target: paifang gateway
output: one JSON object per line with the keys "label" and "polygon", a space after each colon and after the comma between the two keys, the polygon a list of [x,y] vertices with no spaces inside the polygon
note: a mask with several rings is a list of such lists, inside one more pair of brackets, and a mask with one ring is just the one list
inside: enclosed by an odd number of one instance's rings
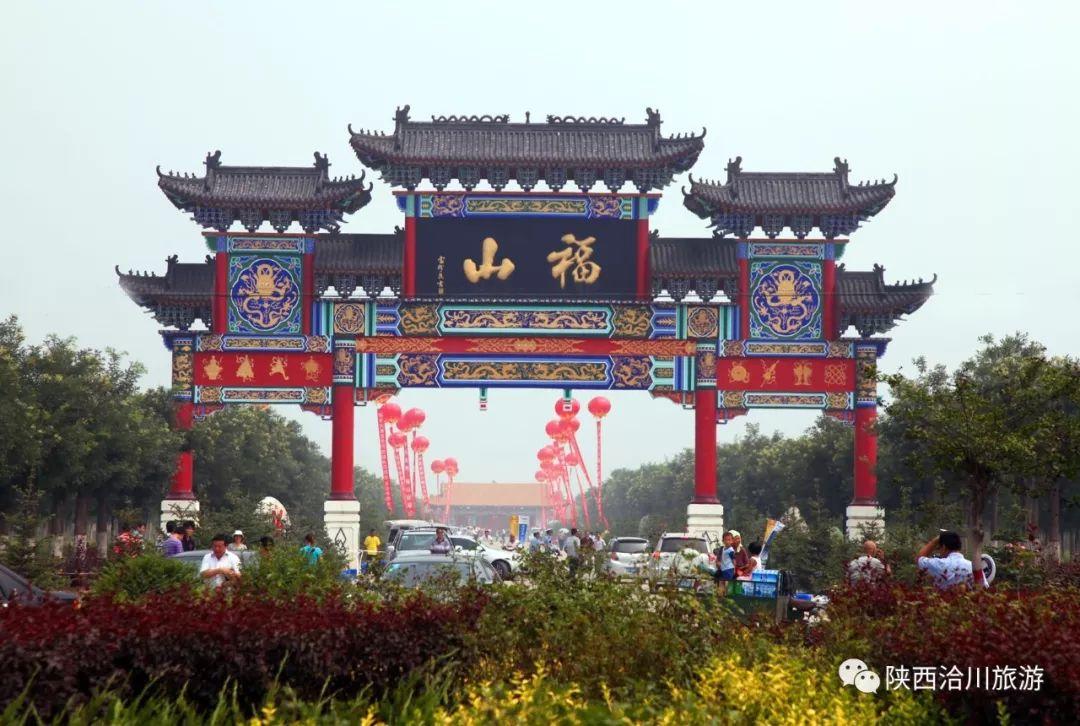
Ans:
{"label": "paifang gateway", "polygon": [[[392,131],[349,130],[349,143],[358,160],[392,187],[404,224],[388,232],[341,233],[340,222],[370,202],[373,185],[361,177],[331,177],[328,156],[316,152],[311,167],[226,166],[219,150],[207,155],[201,175],[158,172],[158,185],[170,202],[200,224],[208,255],[198,263],[168,257],[164,274],[119,272],[120,288],[166,328],[160,332],[173,357],[172,380],[179,429],[230,404],[294,404],[332,421],[332,472],[326,511],[327,530],[355,559],[360,538],[353,470],[354,406],[384,400],[405,388],[476,388],[484,402],[492,389],[639,390],[695,410],[695,495],[687,510],[690,531],[722,531],[724,511],[717,497],[717,425],[756,408],[817,409],[854,427],[854,498],[847,511],[848,531],[884,518],[876,498],[876,362],[890,339],[881,336],[931,297],[933,280],[886,284],[883,266],[856,272],[839,263],[853,233],[893,200],[897,179],[853,182],[846,159],[821,172],[745,172],[740,156],[728,162],[723,182],[689,177],[682,204],[711,227],[711,234],[690,238],[664,237],[648,223],[674,176],[691,170],[704,146],[706,133],[662,134],[660,113],[647,108],[644,124],[613,118],[547,116],[545,122],[511,122],[508,116],[441,116],[418,122],[406,106],[396,111]],[[183,448],[162,517],[198,510],[193,479],[195,451]]]}

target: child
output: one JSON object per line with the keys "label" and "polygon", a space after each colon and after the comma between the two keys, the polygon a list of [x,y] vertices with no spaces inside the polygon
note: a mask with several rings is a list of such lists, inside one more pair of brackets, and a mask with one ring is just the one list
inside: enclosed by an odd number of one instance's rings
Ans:
{"label": "child", "polygon": [[734,538],[729,530],[722,535],[722,547],[718,548],[713,552],[716,557],[717,568],[715,577],[718,585],[722,582],[730,581],[735,579],[735,568],[733,558],[734,548],[733,550]]}

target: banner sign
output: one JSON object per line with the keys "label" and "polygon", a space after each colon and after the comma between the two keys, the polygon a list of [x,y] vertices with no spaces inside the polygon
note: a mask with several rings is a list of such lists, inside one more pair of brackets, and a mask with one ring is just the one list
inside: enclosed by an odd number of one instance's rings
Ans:
{"label": "banner sign", "polygon": [[717,388],[729,391],[780,391],[849,392],[855,389],[855,362],[851,359],[779,358],[764,357],[760,358],[718,358]]}
{"label": "banner sign", "polygon": [[417,218],[416,291],[420,297],[532,298],[545,297],[575,297],[596,298],[633,296],[636,291],[636,244],[637,224],[634,220],[535,218],[491,218]]}
{"label": "banner sign", "polygon": [[297,387],[323,387],[332,385],[332,363],[330,353],[309,353],[254,351],[250,352],[195,352],[194,357],[194,380],[196,385],[204,386]]}

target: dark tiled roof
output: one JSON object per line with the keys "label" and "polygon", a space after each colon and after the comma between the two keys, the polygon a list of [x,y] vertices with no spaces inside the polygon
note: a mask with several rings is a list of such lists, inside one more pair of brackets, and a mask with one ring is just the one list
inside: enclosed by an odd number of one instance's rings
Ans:
{"label": "dark tiled roof", "polygon": [[886,332],[904,315],[912,313],[921,307],[933,293],[933,286],[936,281],[936,276],[929,282],[921,280],[889,285],[884,282],[884,267],[875,264],[873,271],[848,271],[842,264],[837,267],[836,277],[839,319],[842,330],[853,324],[863,336]]}
{"label": "dark tiled roof", "polygon": [[510,123],[508,116],[434,117],[429,123],[410,120],[408,105],[395,113],[395,127],[392,134],[369,131],[351,132],[351,144],[361,162],[379,171],[393,184],[413,188],[425,177],[440,189],[456,177],[468,189],[484,177],[497,189],[516,178],[523,188],[531,188],[540,178],[559,188],[569,178],[585,189],[599,179],[609,186],[630,179],[641,189],[660,188],[669,181],[672,174],[688,170],[702,151],[704,135],[661,136],[659,113],[648,110],[645,124],[627,124],[621,119],[560,117],[548,116],[546,123]]}
{"label": "dark tiled roof", "polygon": [[[726,183],[691,179],[690,191],[684,193],[684,205],[700,217],[712,219],[717,226],[737,234],[743,229],[748,231],[759,225],[771,236],[776,236],[785,227],[789,227],[800,236],[805,236],[813,226],[819,226],[828,237],[831,230],[848,235],[860,221],[873,216],[883,209],[894,196],[896,180],[854,184],[849,183],[848,163],[837,158],[832,173],[779,173],[743,172],[739,157],[728,164]],[[839,223],[840,230],[831,229]]]}
{"label": "dark tiled roof", "polygon": [[210,304],[214,289],[214,264],[210,259],[202,263],[178,263],[176,255],[167,259],[167,269],[165,275],[159,276],[154,273],[135,272],[122,273],[117,265],[116,270],[120,286],[131,299],[138,304],[145,307],[167,302],[178,304]]}
{"label": "dark tiled roof", "polygon": [[330,228],[346,214],[355,212],[370,201],[371,184],[364,186],[364,177],[331,179],[328,174],[329,164],[327,157],[316,152],[313,167],[234,167],[221,165],[220,151],[207,155],[205,176],[163,174],[158,170],[160,188],[177,208],[197,214],[196,219],[205,226],[227,229],[235,219],[253,232],[265,220],[282,231],[293,221],[298,221],[307,229]]}
{"label": "dark tiled roof", "polygon": [[404,242],[402,233],[389,234],[340,234],[319,238],[315,246],[315,261],[316,273],[338,274],[345,273],[360,275],[369,273],[388,274],[399,274],[402,268]]}
{"label": "dark tiled roof", "polygon": [[691,277],[707,275],[719,276],[738,275],[738,265],[735,241],[712,237],[704,238],[683,238],[653,237],[650,243],[650,254],[651,270],[654,275],[666,277]]}

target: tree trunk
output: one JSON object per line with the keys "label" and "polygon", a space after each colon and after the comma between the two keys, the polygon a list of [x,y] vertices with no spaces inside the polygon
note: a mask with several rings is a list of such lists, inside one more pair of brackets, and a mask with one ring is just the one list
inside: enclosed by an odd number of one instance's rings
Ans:
{"label": "tree trunk", "polygon": [[97,501],[96,526],[96,544],[99,557],[103,558],[107,556],[108,547],[110,539],[110,530],[111,511],[105,496],[98,496]]}
{"label": "tree trunk", "polygon": [[979,485],[973,493],[969,511],[969,531],[970,549],[974,583],[976,587],[983,587],[982,551],[984,533],[983,526],[983,512],[985,507],[986,497],[985,487]]}
{"label": "tree trunk", "polygon": [[996,489],[991,496],[990,503],[990,517],[989,532],[992,541],[995,537],[999,527],[999,493]]}
{"label": "tree trunk", "polygon": [[1050,499],[1049,506],[1049,525],[1046,552],[1046,556],[1054,562],[1060,561],[1062,553],[1061,538],[1061,483],[1058,479],[1050,489],[1048,493]]}
{"label": "tree trunk", "polygon": [[87,535],[89,512],[89,497],[81,490],[76,496],[75,505],[74,536],[74,569],[76,573],[76,585],[84,585],[82,575],[87,569]]}
{"label": "tree trunk", "polygon": [[50,530],[52,542],[52,549],[53,557],[58,558],[63,555],[64,547],[64,539],[67,517],[67,497],[56,497],[53,506],[53,515],[50,523]]}
{"label": "tree trunk", "polygon": [[[1027,519],[1026,527],[1029,540],[1039,540],[1039,504],[1037,499],[1029,493],[1025,498],[1026,503]],[[1032,486],[1031,481],[1028,486]]]}

